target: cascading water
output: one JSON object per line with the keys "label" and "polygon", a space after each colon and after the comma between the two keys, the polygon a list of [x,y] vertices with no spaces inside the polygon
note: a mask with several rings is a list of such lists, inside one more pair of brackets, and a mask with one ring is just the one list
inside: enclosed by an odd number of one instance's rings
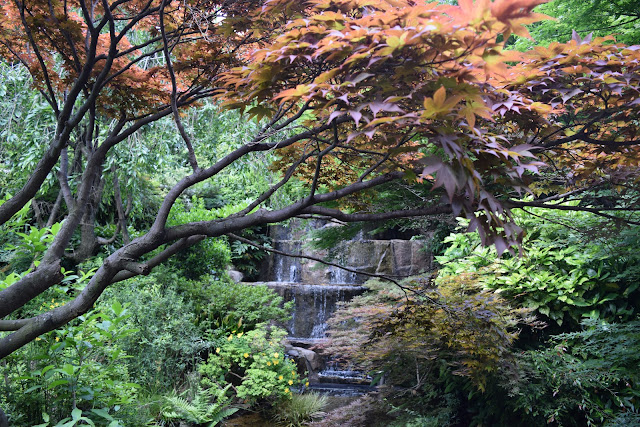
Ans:
{"label": "cascading water", "polygon": [[[346,302],[367,289],[361,285],[371,276],[363,273],[373,273],[398,277],[407,276],[430,269],[430,256],[423,251],[424,243],[419,241],[395,239],[389,240],[365,240],[363,232],[351,241],[341,243],[331,250],[315,250],[303,245],[304,233],[299,226],[293,224],[289,227],[272,227],[273,246],[277,251],[302,256],[292,258],[273,253],[265,263],[263,272],[264,284],[277,292],[286,301],[294,301],[293,316],[286,326],[289,333],[289,341],[292,347],[308,349],[326,340],[327,322],[340,302]],[[313,370],[310,374],[312,388],[331,394],[350,395],[366,391],[371,378],[330,359],[325,361],[323,369]],[[347,266],[349,270],[323,264],[305,257],[329,259],[340,265]],[[313,223],[314,228],[326,226],[321,223]]]}
{"label": "cascading water", "polygon": [[263,282],[267,286],[275,291],[286,301],[294,301],[293,316],[286,326],[290,336],[290,341],[305,342],[326,338],[327,322],[337,307],[338,303],[347,301],[357,295],[361,294],[367,289],[363,286],[351,285],[315,285],[287,282]]}

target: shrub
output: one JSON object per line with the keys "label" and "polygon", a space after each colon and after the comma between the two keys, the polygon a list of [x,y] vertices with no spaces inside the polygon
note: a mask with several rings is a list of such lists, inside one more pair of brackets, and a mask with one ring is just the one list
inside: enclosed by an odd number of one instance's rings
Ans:
{"label": "shrub", "polygon": [[[601,221],[584,212],[549,212],[543,209],[531,209],[536,216],[521,213],[516,217],[528,234],[523,241],[523,256],[514,256],[506,253],[501,257],[497,256],[495,249],[481,246],[478,233],[454,233],[445,239],[450,245],[443,256],[435,258],[443,265],[442,274],[453,275],[466,272],[477,272],[477,281],[484,286],[501,292],[502,296],[513,301],[515,305],[531,308],[565,330],[576,330],[584,317],[601,319],[611,322],[633,319],[640,305],[640,268],[640,254],[637,250],[638,236],[638,227],[621,230],[614,235],[594,235],[592,230],[604,228]],[[572,227],[565,227],[564,223],[570,223]]]}
{"label": "shrub", "polygon": [[588,320],[583,323],[584,331],[554,335],[544,349],[527,351],[518,357],[519,375],[506,386],[511,396],[510,403],[531,425],[555,422],[560,425],[621,425],[625,422],[635,425],[640,419],[640,351],[640,320],[622,324],[609,324]]}
{"label": "shrub", "polygon": [[498,294],[474,284],[477,277],[471,273],[455,276],[444,276],[437,278],[435,288],[432,282],[424,280],[405,283],[407,295],[382,288],[376,293],[355,298],[343,308],[338,310],[330,322],[331,342],[327,348],[331,353],[343,355],[368,371],[383,371],[391,384],[408,386],[418,389],[432,378],[436,360],[443,360],[453,369],[455,374],[469,377],[479,389],[484,389],[488,374],[495,371],[509,358],[511,345],[516,336],[515,326],[520,322],[532,323],[527,310],[511,308]]}
{"label": "shrub", "polygon": [[12,424],[33,425],[44,418],[45,423],[63,420],[71,414],[74,420],[80,417],[102,420],[125,417],[127,410],[122,408],[134,403],[139,386],[132,382],[125,362],[128,357],[121,345],[122,340],[136,332],[125,325],[130,315],[119,302],[115,301],[108,307],[97,308],[61,329],[41,337],[21,351],[12,355],[8,365],[3,366],[5,385],[10,385],[6,391],[6,401],[17,403],[14,412],[9,413]]}
{"label": "shrub", "polygon": [[189,297],[194,303],[197,316],[197,321],[201,328],[212,330],[218,329],[223,334],[236,330],[250,330],[260,323],[272,321],[285,322],[289,318],[294,302],[283,303],[281,297],[264,285],[252,285],[240,284],[227,281],[214,280],[209,282],[191,283],[184,283],[179,286]]}
{"label": "shrub", "polygon": [[198,370],[202,376],[202,385],[207,388],[219,388],[231,383],[234,396],[250,403],[255,402],[259,399],[272,398],[290,398],[293,387],[298,385],[300,381],[298,377],[295,363],[285,358],[284,347],[281,342],[287,332],[283,330],[260,323],[254,330],[246,332],[234,332],[228,335],[208,358],[207,362],[199,365]]}
{"label": "shrub", "polygon": [[[217,277],[223,277],[226,269],[231,260],[231,250],[228,243],[225,239],[214,239],[208,238],[182,251],[172,258],[170,264],[185,277],[189,279],[198,279],[207,274],[212,274]],[[216,210],[207,210],[203,199],[193,197],[189,206],[184,201],[179,201],[172,207],[168,221],[168,225],[177,225],[188,222],[209,220],[216,219],[219,215]]]}
{"label": "shrub", "polygon": [[381,401],[376,397],[370,395],[366,395],[357,399],[348,405],[340,407],[331,411],[323,419],[310,423],[309,426],[318,427],[340,427],[344,426],[357,427],[387,426],[389,421],[394,419],[386,415],[390,408],[385,401]]}
{"label": "shrub", "polygon": [[164,272],[161,270],[147,277],[138,277],[116,285],[108,291],[107,298],[116,296],[128,304],[131,316],[127,321],[128,327],[137,329],[136,334],[126,337],[120,345],[132,356],[127,362],[131,374],[148,389],[159,390],[170,388],[182,382],[185,374],[196,366],[201,359],[201,355],[214,345],[206,341],[202,332],[195,324],[194,304],[172,286],[164,285],[160,277]]}

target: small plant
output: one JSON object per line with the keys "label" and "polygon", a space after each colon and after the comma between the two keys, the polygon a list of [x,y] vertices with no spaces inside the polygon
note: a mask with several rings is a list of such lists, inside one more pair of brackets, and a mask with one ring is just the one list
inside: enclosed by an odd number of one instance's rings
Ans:
{"label": "small plant", "polygon": [[[637,300],[640,272],[638,265],[637,241],[638,229],[634,227],[621,231],[615,236],[597,234],[593,231],[602,228],[603,222],[583,212],[553,212],[543,209],[532,209],[533,217],[524,212],[514,211],[514,215],[520,224],[528,233],[522,244],[523,256],[514,256],[508,253],[498,256],[494,248],[482,246],[478,233],[453,233],[444,240],[450,245],[443,255],[435,258],[442,266],[440,275],[457,275],[462,273],[477,272],[477,283],[501,293],[503,297],[511,300],[515,304],[533,309],[559,331],[578,329],[581,321],[586,317],[604,320],[608,322],[632,320],[638,311]],[[574,225],[564,228],[565,223]]]}
{"label": "small plant", "polygon": [[478,389],[484,390],[489,375],[503,365],[509,357],[511,345],[517,336],[516,325],[524,323],[535,324],[527,309],[514,309],[494,291],[483,288],[476,283],[478,277],[473,273],[439,276],[435,282],[422,279],[405,282],[404,286],[414,292],[405,296],[400,290],[383,288],[376,292],[356,297],[342,308],[338,309],[329,323],[332,340],[326,347],[329,352],[344,356],[361,369],[372,372],[384,371],[388,383],[418,389],[431,380],[439,361],[445,361],[447,366],[453,369],[454,374],[470,378]]}
{"label": "small plant", "polygon": [[387,414],[389,408],[386,402],[372,395],[366,395],[357,399],[348,405],[337,408],[328,413],[320,420],[314,421],[308,425],[315,427],[333,427],[338,426],[361,427],[369,427],[379,425],[383,425],[390,420]]}
{"label": "small plant", "polygon": [[235,413],[239,409],[228,407],[231,399],[226,394],[230,384],[223,388],[211,388],[205,389],[197,388],[195,393],[193,399],[189,400],[182,395],[177,395],[174,390],[172,395],[165,397],[165,403],[162,408],[161,415],[164,420],[178,420],[196,424],[205,424],[208,426],[215,426],[225,418]]}
{"label": "small plant", "polygon": [[313,420],[322,418],[326,415],[323,411],[328,402],[327,396],[316,393],[295,394],[289,399],[285,400],[280,404],[274,407],[275,412],[273,418],[279,426],[288,427],[300,427]]}

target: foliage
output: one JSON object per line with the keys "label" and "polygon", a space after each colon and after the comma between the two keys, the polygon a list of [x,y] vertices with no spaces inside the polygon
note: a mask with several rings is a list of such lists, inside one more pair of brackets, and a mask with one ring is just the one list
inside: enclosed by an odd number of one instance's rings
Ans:
{"label": "foliage", "polygon": [[[184,276],[189,279],[198,279],[207,274],[213,274],[221,278],[231,260],[231,251],[228,243],[222,239],[206,239],[177,254],[172,260],[172,265],[181,271]],[[220,216],[215,210],[211,211],[205,208],[204,201],[205,200],[193,197],[191,201],[191,206],[187,207],[182,202],[177,202],[173,207],[168,222],[171,225],[176,225],[193,221],[213,219]]]}
{"label": "foliage", "polygon": [[[243,280],[250,282],[259,280],[261,272],[260,270],[267,253],[266,252],[248,244],[237,240],[231,241],[231,260],[234,268],[240,271],[244,276]],[[242,237],[265,247],[271,247],[271,240],[266,233],[266,228],[250,228],[242,231],[239,235]]]}
{"label": "foliage", "polygon": [[[55,126],[51,107],[37,91],[30,90],[32,82],[26,69],[18,64],[0,61],[0,107],[4,113],[0,118],[0,167],[3,172],[0,176],[0,198],[14,193],[23,185],[27,177],[22,174],[9,174],[10,170],[18,170],[30,171],[35,168],[46,147],[47,138],[54,132]],[[55,179],[52,175],[45,183],[45,189],[53,185]]]}
{"label": "foliage", "polygon": [[389,404],[392,408],[388,413],[394,416],[398,419],[388,425],[392,427],[443,427],[455,425],[457,413],[461,408],[455,394],[456,393],[446,392],[440,387],[440,381],[436,381],[434,384],[424,385],[420,391],[420,396],[404,396],[398,397],[394,400],[399,402],[399,406],[394,406],[391,399],[389,399]]}
{"label": "foliage", "polygon": [[222,340],[215,352],[211,354],[206,362],[199,365],[198,370],[202,375],[202,385],[207,388],[216,388],[228,383],[232,384],[233,396],[251,403],[259,399],[272,398],[291,398],[291,389],[299,384],[300,380],[296,371],[295,363],[286,358],[284,352],[284,347],[281,342],[286,332],[277,328],[258,324],[256,329],[246,332],[231,332],[227,338]]}
{"label": "foliage", "polygon": [[408,285],[406,296],[391,293],[383,289],[379,293],[355,298],[343,308],[338,310],[330,322],[331,342],[327,348],[331,352],[348,358],[369,371],[383,371],[390,384],[400,384],[418,389],[430,381],[437,360],[443,360],[452,368],[454,374],[468,377],[481,391],[485,388],[488,375],[507,363],[510,356],[510,347],[517,334],[514,329],[518,322],[533,322],[527,316],[526,310],[512,308],[497,294],[474,284],[476,278],[473,273],[454,276],[441,275],[436,281],[436,286],[424,279]]}
{"label": "foliage", "polygon": [[236,412],[238,408],[230,408],[226,406],[230,403],[230,398],[225,394],[230,386],[228,384],[225,388],[219,389],[210,388],[206,389],[197,388],[193,398],[190,402],[181,396],[173,395],[165,397],[165,405],[162,409],[162,417],[167,420],[182,420],[190,423],[199,424],[205,424],[210,427],[215,426],[225,418]]}
{"label": "foliage", "polygon": [[[529,188],[537,195],[584,197],[585,186],[628,186],[630,195],[638,177],[640,51],[609,39],[573,40],[520,54],[504,48],[511,35],[528,36],[525,26],[545,18],[531,10],[543,0],[461,0],[455,5],[396,0],[251,0],[149,4],[128,0],[88,8],[81,0],[52,4],[43,0],[18,3],[3,0],[0,27],[0,55],[7,63],[20,63],[30,76],[34,93],[16,102],[28,116],[24,101],[39,108],[25,123],[25,144],[12,141],[2,160],[9,168],[13,196],[0,206],[0,223],[4,223],[33,199],[56,219],[65,219],[35,268],[0,291],[0,324],[16,331],[0,340],[2,357],[89,310],[105,289],[132,276],[143,275],[203,238],[232,239],[245,229],[264,226],[300,216],[323,216],[347,222],[449,214],[465,216],[484,244],[495,243],[499,254],[523,238],[522,230],[513,223],[512,208],[546,201],[521,202],[512,199]],[[31,297],[62,285],[62,263],[78,263],[94,255],[104,247],[103,260],[73,302],[16,323],[4,318],[28,304]],[[219,190],[218,217],[203,210],[173,224],[168,217],[183,213],[175,202],[200,186]],[[406,185],[420,187],[417,197],[389,211],[371,195],[383,186],[395,190]],[[248,124],[236,114],[221,113],[216,128],[232,123],[237,128],[218,140],[205,130],[207,119],[218,114],[217,105],[244,113],[261,123]],[[182,259],[195,274],[219,269],[197,253]],[[29,150],[29,169],[13,163],[22,149]],[[220,265],[228,262],[222,243],[211,249]],[[635,197],[615,209],[634,209]],[[136,208],[134,238],[127,235]],[[188,109],[202,108],[202,118]],[[577,209],[604,209],[581,204]],[[19,85],[6,89],[18,95]],[[8,97],[2,106],[12,108]]]}
{"label": "foliage", "polygon": [[336,427],[341,426],[364,427],[387,425],[389,418],[386,414],[388,407],[386,403],[373,395],[368,394],[358,398],[349,404],[338,408],[330,412],[321,420],[314,421],[308,425],[318,427]]}
{"label": "foliage", "polygon": [[197,315],[196,321],[202,329],[216,330],[218,334],[226,335],[234,330],[239,331],[245,331],[255,328],[257,324],[270,321],[285,322],[289,318],[294,302],[288,302],[284,304],[281,297],[264,285],[255,285],[239,284],[228,281],[212,281],[208,282],[183,284],[179,286],[194,304]]}
{"label": "foliage", "polygon": [[637,1],[631,0],[591,0],[587,1],[579,0],[553,0],[536,8],[537,12],[546,14],[556,19],[539,22],[530,26],[529,30],[533,39],[518,38],[514,46],[520,50],[528,49],[535,44],[546,45],[552,42],[564,42],[570,40],[573,30],[585,36],[590,33],[598,37],[614,34],[620,42],[630,45],[640,44],[640,34],[637,23],[639,18]]}
{"label": "foliage", "polygon": [[469,271],[477,272],[478,283],[500,292],[506,298],[512,299],[515,303],[533,309],[561,326],[566,322],[569,327],[576,327],[585,316],[615,321],[631,319],[637,314],[639,277],[637,266],[639,259],[635,244],[637,233],[637,226],[607,234],[597,233],[606,226],[605,222],[587,213],[575,212],[558,212],[542,209],[533,208],[517,215],[518,221],[528,234],[523,243],[524,256],[497,255],[491,248],[481,247],[478,235],[458,233],[450,235],[445,241],[450,244],[444,255],[436,258],[443,266],[442,273],[452,275]]}
{"label": "foliage", "polygon": [[170,282],[186,280],[167,271],[160,271],[147,277],[139,277],[120,285],[109,293],[109,300],[115,297],[128,304],[130,316],[126,321],[127,327],[137,329],[136,334],[124,338],[120,344],[125,351],[136,356],[127,360],[129,371],[146,390],[161,390],[180,384],[185,374],[201,360],[200,354],[210,349],[214,345],[203,338],[204,334],[196,325],[196,316],[194,306],[185,295],[181,294]]}
{"label": "foliage", "polygon": [[[59,425],[74,425],[81,421],[102,421],[111,419],[113,426],[120,425],[114,419],[126,416],[127,410],[117,411],[135,402],[139,386],[131,381],[126,362],[128,356],[119,342],[137,332],[127,327],[126,322],[131,315],[119,302],[115,301],[111,306],[96,310],[80,317],[79,321],[53,333],[38,339],[22,354],[17,354],[3,369],[7,387],[5,396],[8,401],[20,400],[20,407],[10,415],[12,423],[22,423],[37,419],[45,412],[45,423],[59,421]],[[65,419],[71,413],[73,418]],[[60,305],[52,300],[51,304]]]}
{"label": "foliage", "polygon": [[291,398],[284,401],[274,406],[274,413],[273,418],[278,426],[289,427],[299,427],[307,425],[311,420],[323,418],[327,414],[322,410],[327,406],[328,400],[328,396],[310,392],[302,394],[293,394]]}
{"label": "foliage", "polygon": [[[61,227],[61,223],[56,223],[48,227],[39,228],[29,224],[29,218],[30,206],[26,205],[12,217],[11,220],[0,226],[0,242],[2,245],[0,252],[0,277],[3,277],[7,272],[19,274],[25,272],[34,266],[41,258],[48,245],[54,240],[55,236]],[[5,202],[5,199],[0,199],[0,205]]]}
{"label": "foliage", "polygon": [[583,323],[584,331],[554,335],[544,349],[527,351],[518,357],[519,376],[507,385],[511,397],[510,405],[527,414],[522,416],[530,423],[555,423],[562,425],[634,425],[640,418],[640,378],[637,367],[640,362],[640,344],[639,321],[633,321],[622,324],[611,324],[590,320]]}
{"label": "foliage", "polygon": [[311,231],[310,239],[313,246],[319,249],[332,249],[334,248],[344,241],[353,239],[358,233],[362,231],[362,224],[354,223],[356,224],[349,224],[342,226],[317,228]]}

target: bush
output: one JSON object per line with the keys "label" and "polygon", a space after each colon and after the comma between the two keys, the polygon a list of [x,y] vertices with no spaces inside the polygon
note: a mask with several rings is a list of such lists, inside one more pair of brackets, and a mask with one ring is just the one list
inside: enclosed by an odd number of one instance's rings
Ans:
{"label": "bush", "polygon": [[390,408],[385,401],[379,400],[376,396],[366,395],[359,398],[348,405],[335,409],[330,412],[321,420],[310,423],[309,426],[318,427],[340,427],[344,426],[357,427],[388,426],[389,421],[394,419],[386,415]]}
{"label": "bush", "polygon": [[234,283],[230,281],[214,281],[194,283],[185,282],[179,285],[180,289],[194,302],[197,321],[202,329],[219,330],[222,335],[233,330],[246,331],[254,328],[257,324],[271,321],[286,322],[289,318],[294,302],[283,303],[281,297],[264,285],[250,285]]}
{"label": "bush", "polygon": [[234,394],[238,399],[242,399],[249,403],[253,403],[260,399],[273,398],[291,398],[292,388],[300,383],[297,373],[296,364],[285,357],[284,348],[281,342],[287,332],[283,330],[260,323],[254,330],[246,332],[234,332],[228,335],[208,358],[207,362],[199,365],[198,370],[202,376],[202,385],[206,388],[221,388],[230,383]]}
{"label": "bush", "polygon": [[499,295],[474,284],[477,278],[472,274],[463,274],[456,276],[441,276],[436,281],[437,287],[427,280],[405,282],[406,296],[397,288],[390,291],[382,286],[377,293],[357,297],[336,312],[330,323],[331,342],[326,349],[332,353],[346,357],[367,371],[384,372],[387,381],[393,384],[419,389],[433,378],[438,360],[445,361],[455,374],[470,378],[478,388],[484,389],[488,375],[507,362],[510,355],[510,347],[517,335],[515,327],[519,322],[532,323],[527,310],[511,308]]}
{"label": "bush", "polygon": [[222,239],[214,239],[208,238],[180,252],[173,257],[170,264],[186,278],[194,280],[202,278],[205,275],[213,275],[219,278],[224,276],[227,267],[231,260],[231,251],[227,242]]}
{"label": "bush", "polygon": [[[208,238],[182,251],[172,258],[170,264],[185,277],[189,279],[198,279],[207,274],[212,274],[219,278],[223,277],[231,259],[231,250],[227,241],[223,238],[215,239]],[[193,197],[190,204],[180,201],[176,202],[172,208],[168,220],[168,225],[177,225],[190,222],[212,220],[220,216],[217,210],[210,210],[205,207],[204,199]]]}
{"label": "bush", "polygon": [[[478,283],[500,292],[506,299],[512,299],[515,305],[531,308],[551,321],[556,330],[576,330],[585,316],[610,322],[634,319],[640,305],[640,268],[640,253],[636,250],[640,234],[637,227],[622,230],[614,235],[593,235],[593,230],[603,229],[603,222],[584,212],[549,212],[543,209],[531,209],[535,216],[520,212],[516,216],[519,222],[528,233],[523,242],[523,256],[513,256],[507,253],[498,258],[494,248],[482,247],[477,233],[454,233],[444,240],[450,244],[444,255],[436,258],[442,265],[442,274],[454,275],[459,273],[476,272]],[[565,223],[572,224],[571,228],[565,227]]]}
{"label": "bush", "polygon": [[147,277],[138,277],[116,285],[106,293],[107,298],[118,298],[129,305],[130,318],[126,320],[128,327],[137,329],[136,333],[124,339],[121,345],[132,357],[127,361],[131,374],[149,390],[162,390],[181,383],[186,373],[193,369],[213,344],[205,340],[203,333],[195,324],[194,304],[173,286],[164,285],[160,277],[165,272],[161,270]]}
{"label": "bush", "polygon": [[[70,415],[76,419],[81,417],[104,421],[127,416],[127,407],[135,401],[139,386],[132,382],[125,362],[128,357],[120,343],[137,331],[127,328],[126,323],[130,315],[119,302],[115,301],[108,307],[102,306],[82,316],[62,329],[50,333],[38,339],[10,357],[9,363],[2,368],[5,380],[5,399],[16,409],[8,414],[13,425],[33,425],[44,419],[46,423],[64,420]],[[121,425],[114,421],[114,426]]]}
{"label": "bush", "polygon": [[625,422],[640,421],[640,351],[640,321],[618,324],[599,323],[590,320],[583,323],[584,331],[553,336],[545,348],[526,352],[518,357],[519,375],[506,386],[512,398],[510,402],[518,412],[533,425],[555,422],[561,425],[621,425]]}

